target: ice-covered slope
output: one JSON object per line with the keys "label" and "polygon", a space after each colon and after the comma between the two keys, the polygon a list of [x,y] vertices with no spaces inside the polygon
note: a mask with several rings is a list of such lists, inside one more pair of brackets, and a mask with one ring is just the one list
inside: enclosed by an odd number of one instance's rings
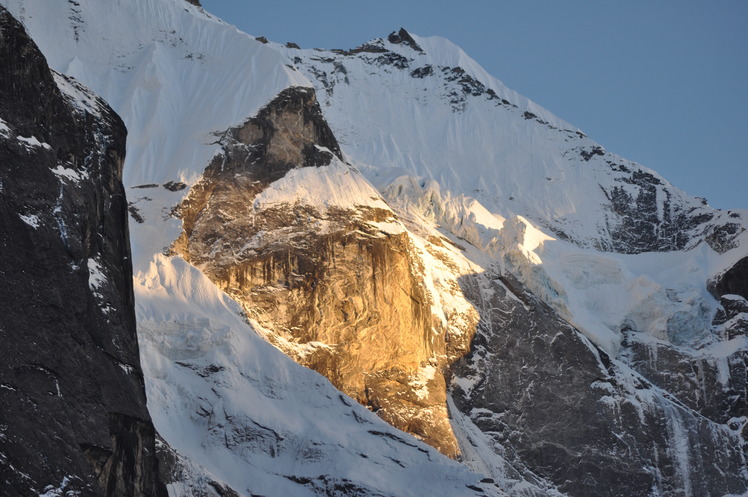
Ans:
{"label": "ice-covered slope", "polygon": [[3,0],[3,4],[24,24],[55,69],[85,82],[110,103],[128,124],[128,153],[125,177],[127,185],[192,179],[201,172],[213,153],[211,147],[204,147],[212,140],[210,133],[241,121],[255,112],[279,91],[292,84],[300,85],[309,84],[305,79],[286,66],[278,53],[183,0],[137,1],[56,0],[24,1]]}
{"label": "ice-covered slope", "polygon": [[504,86],[448,40],[436,37],[422,38],[402,30],[386,39],[378,39],[349,51],[303,50],[278,46],[316,86],[324,111],[349,158],[361,163],[361,169],[374,184],[381,188],[401,174],[435,181],[453,195],[473,196],[490,211],[508,217],[517,213],[583,246],[630,253],[658,250],[673,250],[695,245],[708,226],[704,224],[718,214],[699,199],[688,196],[652,171],[608,152],[577,129]]}
{"label": "ice-covered slope", "polygon": [[710,326],[718,306],[717,300],[707,290],[707,282],[735,264],[744,254],[748,231],[733,239],[737,249],[720,254],[704,242],[690,250],[661,253],[619,254],[584,248],[543,231],[523,216],[512,216],[508,218],[492,213],[474,198],[449,192],[433,180],[428,181],[402,176],[383,189],[384,197],[398,212],[418,216],[422,224],[434,223],[445,231],[461,238],[480,249],[485,258],[475,261],[487,268],[494,266],[513,275],[607,353],[614,357],[619,350],[626,330],[636,330],[650,337],[686,346],[705,346],[712,341]]}

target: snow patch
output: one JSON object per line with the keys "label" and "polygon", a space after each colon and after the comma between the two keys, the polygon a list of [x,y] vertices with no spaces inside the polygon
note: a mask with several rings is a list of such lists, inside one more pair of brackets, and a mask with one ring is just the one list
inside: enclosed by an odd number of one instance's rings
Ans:
{"label": "snow patch", "polygon": [[38,493],[39,497],[75,497],[81,495],[80,491],[74,490],[66,490],[70,484],[71,480],[76,477],[70,476],[64,476],[62,482],[57,486],[51,485],[47,485],[42,492]]}
{"label": "snow patch", "polygon": [[122,370],[125,374],[130,374],[136,369],[132,366],[127,364],[121,363],[118,362],[118,365]]}
{"label": "snow patch", "polygon": [[400,212],[403,217],[419,216],[421,222],[416,224],[432,224],[446,229],[451,233],[481,249],[490,255],[495,255],[496,239],[506,219],[490,212],[479,202],[473,198],[463,195],[454,196],[448,191],[444,191],[436,181],[418,177],[400,176],[384,187],[383,194],[387,201]]}
{"label": "snow patch", "polygon": [[414,388],[414,392],[417,397],[422,400],[428,398],[429,394],[429,390],[428,386],[429,382],[433,381],[438,370],[433,365],[426,365],[418,368],[414,379],[408,383]]}
{"label": "snow patch", "polygon": [[89,90],[79,83],[70,77],[66,76],[53,70],[53,76],[56,84],[66,99],[76,110],[90,113],[100,117],[102,112],[101,105],[98,98]]}
{"label": "snow patch", "polygon": [[51,151],[51,146],[44,142],[40,142],[37,138],[33,136],[29,137],[17,136],[16,138],[26,149],[43,148]]}
{"label": "snow patch", "polygon": [[93,293],[99,294],[98,290],[108,281],[103,271],[101,264],[94,258],[89,258],[88,261],[89,281],[88,279],[89,287]]}
{"label": "snow patch", "polygon": [[58,164],[56,168],[51,170],[54,174],[61,178],[75,182],[80,182],[89,177],[87,172],[82,172],[76,171],[72,169],[63,167],[63,166]]}
{"label": "snow patch", "polygon": [[40,220],[38,216],[33,214],[26,214],[28,215],[19,214],[19,217],[28,225],[36,229],[40,226]]}
{"label": "snow patch", "polygon": [[0,135],[7,137],[11,135],[11,131],[6,122],[0,118]]}
{"label": "snow patch", "polygon": [[318,167],[304,167],[290,170],[285,176],[269,185],[266,189],[259,193],[252,204],[255,211],[263,210],[283,204],[300,204],[316,207],[321,211],[334,207],[346,208],[371,207],[390,210],[377,190],[357,171],[334,157],[330,165]]}

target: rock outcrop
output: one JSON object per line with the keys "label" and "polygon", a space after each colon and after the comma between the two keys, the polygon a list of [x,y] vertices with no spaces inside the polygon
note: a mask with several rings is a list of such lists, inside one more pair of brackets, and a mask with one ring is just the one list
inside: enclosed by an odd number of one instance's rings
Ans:
{"label": "rock outcrop", "polygon": [[106,104],[72,80],[50,71],[43,56],[21,26],[4,8],[0,7],[0,222],[0,337],[3,355],[0,378],[0,494],[25,496],[52,495],[100,496],[166,496],[166,490],[158,478],[154,444],[155,433],[146,406],[143,378],[140,367],[135,322],[126,203],[121,178],[126,132],[122,121]]}
{"label": "rock outcrop", "polygon": [[438,322],[432,314],[432,297],[425,287],[423,266],[409,234],[376,191],[356,171],[343,163],[338,144],[323,118],[312,89],[294,88],[284,91],[256,116],[237,129],[228,130],[221,138],[224,153],[216,157],[176,212],[183,221],[184,232],[173,248],[244,306],[246,312],[271,341],[301,363],[327,376],[338,388],[372,409],[391,424],[417,436],[449,456],[459,453],[448,419],[444,373],[449,363],[467,352],[474,316],[453,316],[451,324]]}
{"label": "rock outcrop", "polygon": [[[681,250],[694,244],[694,240],[709,227],[707,223],[715,216],[701,206],[681,205],[666,183],[651,173],[612,162],[603,151],[601,160],[605,159],[616,175],[617,185],[601,188],[610,204],[603,206],[611,214],[606,220],[605,230],[610,233],[610,240],[601,239],[596,245],[598,249],[622,253],[637,253],[653,251],[666,251]],[[584,160],[591,160],[582,152]]]}
{"label": "rock outcrop", "polygon": [[717,298],[727,294],[738,295],[748,300],[748,256],[739,260],[723,273],[708,283],[708,287],[711,293]]}

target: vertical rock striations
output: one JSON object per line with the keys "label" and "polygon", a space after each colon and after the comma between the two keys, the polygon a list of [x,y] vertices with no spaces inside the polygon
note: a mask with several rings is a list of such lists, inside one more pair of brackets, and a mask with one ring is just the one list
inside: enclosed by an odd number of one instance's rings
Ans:
{"label": "vertical rock striations", "polygon": [[467,352],[472,316],[454,316],[451,328],[432,317],[432,297],[425,287],[422,263],[409,235],[377,192],[353,169],[343,163],[337,142],[323,118],[312,89],[292,88],[281,93],[254,118],[221,136],[223,151],[208,167],[203,178],[177,210],[185,231],[173,247],[245,307],[246,312],[271,341],[301,363],[327,376],[337,387],[377,412],[384,420],[419,437],[451,457],[459,453],[447,416],[445,371],[449,362]]}
{"label": "vertical rock striations", "polygon": [[50,71],[44,58],[18,22],[0,6],[0,224],[0,337],[3,353],[0,386],[0,495],[163,496],[167,492],[158,479],[154,445],[155,433],[147,411],[136,336],[126,204],[121,178],[126,132],[121,120],[107,105],[72,80]]}

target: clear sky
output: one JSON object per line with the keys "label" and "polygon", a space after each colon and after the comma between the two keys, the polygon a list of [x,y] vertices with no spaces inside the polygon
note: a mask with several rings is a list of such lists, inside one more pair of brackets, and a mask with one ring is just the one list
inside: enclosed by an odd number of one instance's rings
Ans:
{"label": "clear sky", "polygon": [[303,48],[350,48],[403,27],[420,36],[439,35],[452,40],[502,82],[579,128],[610,151],[650,167],[690,194],[705,197],[715,208],[748,208],[748,0],[451,0],[315,0],[201,0],[205,9],[255,36],[263,35],[276,42],[296,42]]}

